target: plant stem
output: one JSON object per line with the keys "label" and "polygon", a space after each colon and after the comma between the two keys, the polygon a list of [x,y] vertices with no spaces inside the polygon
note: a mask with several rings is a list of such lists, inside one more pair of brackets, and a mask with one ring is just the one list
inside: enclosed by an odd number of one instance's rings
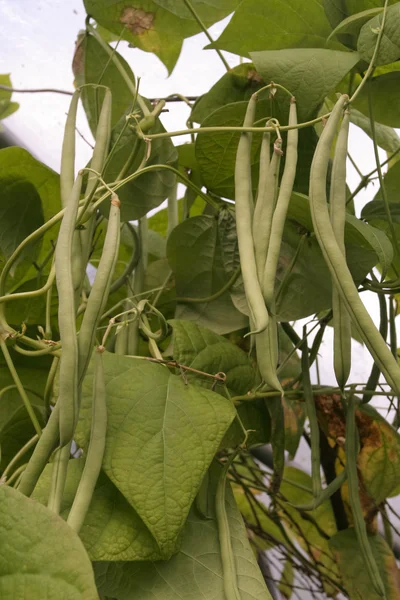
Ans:
{"label": "plant stem", "polygon": [[[194,8],[189,0],[184,0],[184,2],[189,11],[190,11],[200,27],[205,34],[211,44],[215,43],[214,41],[209,33],[207,28]],[[225,67],[228,72],[231,70],[229,65],[219,49],[215,48],[218,55]]]}
{"label": "plant stem", "polygon": [[15,455],[4,470],[1,477],[0,481],[7,482],[7,477],[9,473],[15,465],[26,453],[34,445],[35,445],[39,438],[37,434],[31,438]]}
{"label": "plant stem", "polygon": [[55,93],[72,96],[74,92],[71,91],[61,90],[53,88],[27,89],[23,89],[10,87],[5,85],[0,85],[0,89],[8,92],[17,93]]}

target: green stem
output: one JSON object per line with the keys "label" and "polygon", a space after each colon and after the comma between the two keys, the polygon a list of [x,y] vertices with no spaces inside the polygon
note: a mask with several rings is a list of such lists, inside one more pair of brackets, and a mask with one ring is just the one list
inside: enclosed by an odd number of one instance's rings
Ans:
{"label": "green stem", "polygon": [[20,475],[24,472],[27,466],[27,462],[16,469],[12,475],[10,477],[6,483],[6,485],[10,485],[15,481],[17,480]]}
{"label": "green stem", "polygon": [[[189,0],[184,0],[185,5],[191,13],[206,36],[211,44],[215,43],[213,39],[209,33],[207,28]],[[219,49],[218,48],[214,48],[225,67],[228,72],[231,70],[229,65]]]}
{"label": "green stem", "polygon": [[211,302],[217,299],[221,296],[227,291],[231,288],[238,278],[241,272],[240,265],[235,271],[230,278],[218,291],[211,295],[207,297],[202,298],[190,297],[177,297],[175,301],[182,303],[202,303]]}
{"label": "green stem", "polygon": [[7,477],[9,473],[15,465],[31,448],[33,446],[37,443],[39,437],[37,434],[31,438],[15,455],[4,470],[1,477],[0,481],[7,482]]}
{"label": "green stem", "polygon": [[5,341],[0,337],[0,345],[7,365],[13,380],[16,386],[30,418],[34,428],[40,438],[42,430],[32,406],[24,388],[16,370],[7,346]]}
{"label": "green stem", "polygon": [[146,116],[150,114],[150,111],[147,106],[144,100],[141,96],[137,94],[136,86],[129,76],[124,67],[111,47],[104,41],[102,37],[99,33],[89,22],[90,16],[86,20],[86,28],[89,33],[95,38],[103,49],[108,55],[111,59],[121,75],[125,82],[133,97],[137,96],[137,101],[144,115]]}
{"label": "green stem", "polygon": [[[145,274],[147,268],[148,254],[148,221],[146,215],[139,220],[139,232],[140,254],[139,261],[134,273],[133,290],[134,295],[139,294],[143,291]],[[138,355],[139,333],[139,320],[135,320],[128,324],[128,355]]]}
{"label": "green stem", "polygon": [[172,189],[168,197],[168,220],[167,239],[175,227],[179,224],[178,206],[177,197],[177,184],[175,184]]}

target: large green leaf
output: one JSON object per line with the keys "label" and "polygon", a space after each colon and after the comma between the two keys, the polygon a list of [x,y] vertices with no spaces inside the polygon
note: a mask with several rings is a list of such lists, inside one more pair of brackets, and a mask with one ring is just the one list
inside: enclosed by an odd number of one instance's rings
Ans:
{"label": "large green leaf", "polygon": [[324,11],[322,0],[310,3],[305,0],[271,0],[267,2],[263,0],[244,0],[239,7],[228,25],[216,42],[208,47],[215,47],[244,56],[248,56],[250,52],[286,48],[312,48],[325,47],[327,38],[330,32],[330,27]]}
{"label": "large green leaf", "polygon": [[58,516],[37,502],[26,497],[11,487],[2,485],[0,489],[0,597],[5,600],[45,600],[99,600],[95,584],[91,563],[77,534]]}
{"label": "large green leaf", "polygon": [[374,77],[368,81],[354,102],[353,106],[369,117],[368,100],[368,93],[370,93],[373,106],[374,119],[378,122],[388,126],[397,128],[400,127],[400,106],[397,100],[400,93],[400,71],[393,71]]}
{"label": "large green leaf", "polygon": [[[187,219],[174,229],[168,239],[167,246],[167,257],[175,277],[177,296],[181,298],[202,298],[207,297],[219,291],[228,280],[221,257],[221,246],[218,233],[218,223],[214,216],[203,215]],[[200,325],[207,327],[217,333],[222,334],[244,328],[248,325],[248,319],[236,310],[232,303],[229,292],[228,290],[215,300],[208,302],[185,303],[179,301],[175,318],[195,321]]]}
{"label": "large green leaf", "polygon": [[[167,562],[117,563],[94,563],[96,579],[100,592],[117,600],[153,600],[157,598],[164,600],[174,600],[181,598],[187,600],[225,600],[223,576],[217,525],[214,514],[214,503],[216,484],[220,469],[216,467],[210,470],[209,491],[209,503],[212,518],[205,520],[192,510],[187,521],[183,534],[180,552]],[[238,510],[229,483],[227,485],[225,502],[240,593],[243,600],[271,600],[247,538],[242,519]]]}
{"label": "large green leaf", "polygon": [[[298,117],[299,122],[308,120],[322,103],[325,97],[359,61],[359,55],[355,52],[344,52],[319,48],[297,48],[254,52],[249,53],[258,71],[265,81],[273,81],[286,87],[296,98]],[[286,102],[289,106],[289,97],[285,97]],[[318,80],[318,85],[314,84]]]}
{"label": "large green leaf", "polygon": [[[109,60],[109,55],[92,35],[84,33],[79,35],[77,42],[72,66],[77,87],[89,84],[99,84],[110,88],[112,93],[112,104],[111,124],[113,128],[133,102],[132,94],[120,72],[113,62]],[[92,134],[95,136],[99,116],[105,92],[104,88],[83,87],[81,94],[82,101]],[[130,79],[134,82],[135,78],[127,62],[119,53],[115,52],[117,58],[124,68]]]}
{"label": "large green leaf", "polygon": [[[34,185],[30,182],[22,178],[8,177],[4,174],[0,181],[0,253],[8,259],[17,247],[24,239],[43,224],[43,215],[41,199]],[[28,255],[34,260],[40,250],[40,246],[36,245],[33,248],[28,246],[20,256],[19,261],[23,260]]]}
{"label": "large green leaf", "polygon": [[[384,200],[373,200],[365,205],[362,210],[361,216],[369,222],[382,221],[387,221],[387,215]],[[400,224],[400,202],[395,202],[390,207],[390,211],[392,219],[394,223]]]}
{"label": "large green leaf", "polygon": [[[380,123],[375,123],[375,132],[377,145],[386,151],[390,153],[394,152],[400,148],[400,138],[394,129]],[[350,119],[353,124],[359,127],[372,139],[371,123],[369,118],[357,110],[353,108],[350,112]]]}
{"label": "large green leaf", "polygon": [[[184,383],[181,377],[172,375],[166,367],[135,358],[105,353],[103,359],[107,397],[108,423],[106,445],[103,464],[105,472],[136,511],[156,539],[163,556],[169,556],[175,547],[177,537],[181,530],[205,472],[208,468],[224,434],[235,416],[235,411],[230,400],[203,388]],[[93,363],[83,384],[82,397],[82,409],[77,434],[77,442],[85,447],[90,427],[90,412],[92,392]]]}
{"label": "large green leaf", "polygon": [[233,68],[222,76],[211,88],[208,92],[200,97],[195,104],[191,113],[191,120],[201,124],[214,110],[228,104],[248,100],[253,93],[259,89],[265,84],[252,63],[243,63]]}
{"label": "large green leaf", "polygon": [[385,233],[375,227],[367,226],[364,222],[352,215],[348,214],[346,216],[346,223],[351,224],[353,228],[361,234],[365,240],[373,250],[378,258],[383,273],[385,276],[393,260],[393,248],[391,243]]}
{"label": "large green leaf", "polygon": [[220,449],[235,448],[244,442],[244,436],[243,426],[247,432],[246,448],[250,448],[255,445],[270,443],[271,437],[271,421],[263,400],[259,398],[250,402],[245,401],[235,406],[241,421],[241,425],[237,419],[234,420],[223,438],[220,445]]}
{"label": "large green leaf", "polygon": [[[117,191],[121,202],[121,221],[135,220],[145,215],[152,209],[158,206],[166,199],[176,183],[176,177],[174,173],[165,169],[160,169],[146,173],[127,183]],[[125,174],[127,176],[135,172],[139,166],[148,149],[145,142],[138,139],[135,131],[128,127],[119,140],[111,160],[104,174],[105,182],[112,182],[116,180],[121,170],[129,160],[129,167]],[[170,138],[153,140],[151,144],[151,151],[150,156],[145,166],[156,164],[174,165],[177,160],[177,152]],[[111,140],[112,146],[117,140],[126,123],[125,114],[113,129]],[[166,131],[158,118],[150,133],[158,133]],[[102,204],[101,209],[104,214],[108,215],[109,205]],[[137,151],[132,158],[132,151],[136,147]]]}
{"label": "large green leaf", "polygon": [[[129,0],[113,0],[106,2],[102,0],[85,0],[84,4],[87,12],[103,27],[118,36],[123,32],[123,38],[134,46],[148,52],[154,52],[165,65],[170,73],[173,69],[179,56],[184,38],[191,36],[199,32],[201,28],[183,3],[177,0],[137,0],[134,4]],[[235,10],[239,0],[219,0],[210,2],[205,0],[194,0],[193,5],[202,18],[205,25],[209,26],[225,17]]]}
{"label": "large green leaf", "polygon": [[[375,592],[361,552],[354,529],[353,528],[338,532],[329,541],[329,546],[334,555],[339,568],[342,579],[350,600],[377,600],[381,597]],[[386,600],[398,600],[400,593],[400,580],[395,558],[391,550],[383,538],[379,535],[370,535],[368,539],[384,585],[386,594]]]}
{"label": "large green leaf", "polygon": [[[59,175],[37,160],[26,150],[16,147],[11,147],[0,150],[0,190],[4,182],[8,185],[10,181],[33,185],[40,196],[41,202],[41,208],[35,198],[31,207],[30,217],[36,223],[49,220],[56,213],[60,210]],[[36,269],[32,266],[28,273],[25,273],[35,257],[39,263],[48,255],[57,237],[58,226],[55,226],[47,232],[43,239],[38,257],[31,246],[29,257],[17,269],[14,276],[14,282],[19,281],[22,275],[34,277],[37,273]],[[51,268],[47,264],[47,269]]]}
{"label": "large green leaf", "polygon": [[[90,505],[89,510],[79,534],[91,560],[107,561],[132,560],[156,560],[161,558],[157,543],[150,533],[133,508],[105,474],[101,471]],[[66,485],[63,494],[60,514],[66,520],[75,496],[83,470],[85,457],[69,461]],[[52,473],[52,465],[48,464],[41,476],[32,497],[43,504],[47,504],[50,489]]]}
{"label": "large green leaf", "polygon": [[[178,362],[204,372],[214,374],[223,371],[226,375],[226,384],[232,395],[241,395],[247,393],[252,387],[254,380],[254,372],[246,353],[225,338],[191,321],[177,320],[172,320],[171,324],[173,328],[173,356]],[[188,372],[189,381],[193,379]],[[202,380],[197,376],[195,380]]]}
{"label": "large green leaf", "polygon": [[[379,65],[392,63],[400,58],[400,3],[397,3],[387,9],[384,31],[380,43],[379,49],[374,64]],[[360,55],[363,60],[369,63],[371,60],[375,50],[377,41],[377,37],[382,23],[383,13],[379,13],[362,26],[358,39],[357,48]]]}
{"label": "large green leaf", "polygon": [[[12,92],[4,90],[0,90],[0,120],[4,119],[12,114],[19,108],[19,104],[11,101]],[[0,75],[0,84],[8,87],[12,87],[10,76],[8,75]],[[1,124],[0,126],[0,132],[1,130]]]}

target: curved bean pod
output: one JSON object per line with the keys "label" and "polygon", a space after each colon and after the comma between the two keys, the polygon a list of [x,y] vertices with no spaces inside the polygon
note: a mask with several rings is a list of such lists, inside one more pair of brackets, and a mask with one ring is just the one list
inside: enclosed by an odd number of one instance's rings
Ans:
{"label": "curved bean pod", "polygon": [[[269,319],[257,273],[252,231],[252,192],[250,163],[251,141],[251,133],[241,133],[236,156],[235,169],[235,200],[236,224],[241,268],[245,292],[251,315],[251,319],[256,328],[254,333],[258,333],[266,329]],[[249,101],[243,125],[247,127],[253,125],[255,114],[257,97],[253,95]]]}
{"label": "curved bean pod", "polygon": [[400,395],[400,368],[381,336],[360,298],[345,259],[337,242],[330,222],[326,196],[326,178],[331,146],[344,106],[349,98],[344,94],[337,102],[321,135],[313,158],[310,175],[310,205],[314,231],[335,285],[357,329],[375,361],[379,366],[385,377],[396,393]]}
{"label": "curved bean pod", "polygon": [[83,318],[78,338],[79,368],[79,383],[82,382],[91,358],[98,323],[106,304],[118,254],[120,237],[120,202],[117,195],[113,194],[111,201],[111,205],[107,230],[101,257]]}
{"label": "curved bean pod", "polygon": [[72,268],[72,262],[74,235],[82,182],[82,173],[79,172],[69,199],[61,225],[55,252],[55,259],[56,277],[59,300],[58,318],[62,353],[60,361],[59,390],[59,397],[57,402],[60,406],[60,445],[63,446],[69,443],[72,439],[78,414],[78,345],[76,333],[76,317],[74,295],[74,286]]}
{"label": "curved bean pod", "polygon": [[345,441],[346,461],[348,480],[349,499],[354,521],[354,526],[364,562],[375,590],[379,596],[385,598],[385,589],[369,542],[361,504],[359,494],[359,486],[357,470],[357,461],[358,433],[356,429],[355,416],[355,398],[353,394],[349,399],[346,417],[346,436]]}
{"label": "curved bean pod", "polygon": [[91,427],[90,440],[85,463],[81,478],[78,487],[67,521],[71,528],[79,533],[84,521],[92,499],[93,494],[101,468],[104,453],[106,437],[107,423],[106,389],[104,378],[104,372],[101,352],[97,351],[95,354],[95,364],[93,386]]}
{"label": "curved bean pod", "polygon": [[[330,194],[330,217],[333,231],[343,256],[345,257],[344,235],[346,210],[346,165],[350,114],[346,109],[341,125],[336,144],[332,170]],[[349,377],[351,365],[351,321],[350,316],[334,284],[332,290],[332,298],[334,345],[334,369],[338,386],[343,389]]]}
{"label": "curved bean pod", "polygon": [[337,492],[346,481],[347,479],[347,472],[346,468],[340,472],[330,484],[325,488],[321,490],[319,495],[313,498],[313,500],[308,503],[298,505],[290,503],[290,505],[299,510],[306,511],[312,511],[316,509],[329,499],[333,494]]}

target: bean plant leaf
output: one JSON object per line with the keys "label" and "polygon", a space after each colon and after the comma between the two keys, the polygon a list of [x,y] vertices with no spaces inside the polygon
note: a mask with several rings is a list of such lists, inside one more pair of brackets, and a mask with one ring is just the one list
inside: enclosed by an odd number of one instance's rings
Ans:
{"label": "bean plant leaf", "polygon": [[[103,357],[107,398],[108,420],[107,436],[103,466],[105,472],[135,510],[156,539],[162,555],[168,557],[175,548],[176,540],[184,524],[192,502],[223,436],[235,416],[235,411],[230,400],[203,388],[185,383],[181,377],[173,375],[163,366],[130,357],[105,353]],[[85,447],[90,426],[90,411],[92,391],[93,367],[91,363],[82,391],[82,414],[76,437],[79,444]]]}
{"label": "bean plant leaf", "polygon": [[[111,125],[113,128],[127,110],[133,101],[132,93],[114,62],[110,61],[108,54],[99,43],[96,38],[84,32],[78,36],[72,65],[77,87],[89,84],[99,84],[110,88],[112,95]],[[90,87],[82,87],[81,96],[87,119],[92,133],[95,138],[98,120],[105,92],[103,87]],[[134,84],[135,78],[129,65],[118,52],[114,50],[116,57]]]}
{"label": "bean plant leaf", "polygon": [[[162,168],[145,173],[126,184],[117,191],[121,202],[121,221],[135,220],[145,215],[152,209],[160,205],[168,196],[175,185],[176,177],[174,173],[165,169]],[[129,166],[124,176],[132,175],[138,168],[149,149],[143,140],[139,140],[135,131],[128,127],[124,132],[116,145],[114,154],[104,173],[104,180],[111,183],[116,180],[120,172],[128,162]],[[177,160],[177,151],[169,138],[153,140],[151,144],[151,152],[145,166],[160,164],[170,166],[174,166]],[[126,123],[125,114],[113,129],[111,139],[111,146],[115,143]],[[158,133],[166,131],[158,118],[155,125],[151,130],[151,133]],[[109,206],[104,203],[101,207],[103,214],[108,215]]]}
{"label": "bean plant leaf", "polygon": [[360,31],[364,24],[383,11],[383,7],[377,7],[362,11],[356,14],[351,15],[344,19],[339,22],[331,33],[329,37],[337,36],[345,34],[349,34],[353,37],[357,37],[359,35]]}
{"label": "bean plant leaf", "polygon": [[78,536],[61,518],[37,502],[26,497],[11,487],[2,485],[0,491],[0,595],[3,600],[22,600],[28,597],[32,600],[56,600],[62,598],[66,600],[98,600],[98,595],[93,575],[92,565]]}
{"label": "bean plant leaf", "polygon": [[[329,547],[334,555],[339,568],[342,579],[350,600],[357,600],[361,598],[368,600],[378,600],[379,596],[374,590],[368,570],[365,565],[360,547],[354,529],[350,528],[336,533],[329,541]],[[386,600],[394,600],[398,598],[400,593],[400,578],[394,555],[384,539],[379,535],[369,535],[368,540],[385,588]]]}
{"label": "bean plant leaf", "polygon": [[392,71],[369,79],[354,102],[354,107],[369,117],[368,100],[368,94],[371,94],[371,100],[373,107],[374,120],[390,127],[400,128],[400,107],[397,101],[400,93],[400,71]]}
{"label": "bean plant leaf", "polygon": [[[201,29],[197,22],[182,2],[171,0],[137,0],[133,5],[131,0],[115,0],[111,2],[104,2],[100,0],[85,0],[84,4],[87,12],[103,27],[118,36],[123,32],[122,39],[127,40],[133,46],[145,51],[155,53],[171,73],[180,54],[183,40],[199,32]],[[233,12],[238,4],[238,0],[219,0],[215,2],[194,0],[194,7],[199,13],[206,26],[210,26]]]}
{"label": "bean plant leaf", "polygon": [[[168,599],[182,598],[193,600],[203,600],[208,597],[217,600],[225,600],[221,559],[217,525],[214,514],[214,502],[216,486],[220,468],[214,466],[210,471],[209,494],[212,519],[203,520],[193,508],[189,516],[183,532],[180,552],[166,562],[123,562],[115,563],[99,562],[94,564],[97,584],[101,593],[119,600],[153,600],[156,594],[159,598]],[[226,508],[238,581],[238,587],[242,597],[257,600],[272,600],[263,579],[248,541],[242,519],[237,507],[229,484],[227,484],[226,495]]]}
{"label": "bean plant leaf", "polygon": [[[346,4],[348,9],[348,13],[351,15],[359,13],[366,10],[379,7],[382,8],[382,4],[381,0],[346,0]],[[394,3],[398,0],[389,0],[389,5]]]}
{"label": "bean plant leaf", "polygon": [[304,408],[304,402],[289,399],[285,397],[283,397],[282,402],[284,413],[285,437],[285,449],[288,451],[290,459],[293,460],[295,456],[302,436],[306,414]]}
{"label": "bean plant leaf", "polygon": [[[391,127],[389,127],[380,123],[375,123],[375,133],[377,145],[387,152],[392,153],[399,149],[400,145],[400,138],[395,130]],[[372,135],[370,119],[356,109],[352,109],[350,113],[350,119],[353,124],[359,127],[372,139]]]}
{"label": "bean plant leaf", "polygon": [[[0,90],[0,120],[4,119],[14,113],[19,108],[19,104],[11,101],[12,92],[4,90]],[[8,87],[12,87],[10,76],[8,74],[4,75],[0,75],[0,84]],[[1,124],[0,126],[0,132],[1,130]]]}
{"label": "bean plant leaf", "polygon": [[[379,48],[374,64],[379,65],[388,64],[398,60],[400,57],[400,4],[396,3],[388,8],[386,12],[386,21]],[[382,23],[383,13],[379,13],[362,26],[358,39],[357,48],[360,55],[363,60],[369,63],[371,60],[375,50],[377,41],[377,37]]]}
{"label": "bean plant leaf", "polygon": [[346,0],[323,0],[323,5],[326,16],[332,28],[336,27],[339,23],[343,21],[348,15],[346,5]]}
{"label": "bean plant leaf", "polygon": [[[36,433],[36,431],[30,417],[27,412],[25,406],[20,406],[13,414],[10,419],[6,422],[0,431],[0,446],[2,447],[1,460],[1,469],[3,470],[9,462],[17,453]],[[32,408],[40,427],[44,427],[45,423],[45,412],[42,406],[34,405]],[[23,456],[25,461],[29,460],[30,453]]]}
{"label": "bean plant leaf", "polygon": [[228,290],[216,299],[206,302],[185,303],[181,298],[206,298],[219,291],[228,281],[221,258],[221,246],[218,234],[218,224],[214,216],[203,215],[187,219],[174,229],[168,239],[167,246],[167,257],[175,278],[178,305],[175,318],[195,321],[199,325],[207,327],[216,333],[223,334],[247,327],[248,319],[236,310],[232,303]]}
{"label": "bean plant leaf", "polygon": [[[250,54],[259,74],[267,81],[272,81],[286,87],[296,98],[299,123],[308,119],[322,103],[325,97],[345,76],[359,62],[359,55],[355,52],[344,52],[319,48],[298,48],[294,49],[287,49],[252,52]],[[285,103],[289,106],[289,97],[285,97]]]}
{"label": "bean plant leaf", "polygon": [[[155,540],[136,512],[107,476],[101,471],[90,505],[89,510],[79,534],[91,560],[106,561],[156,560],[162,558]],[[62,500],[60,515],[66,520],[75,497],[84,466],[85,457],[69,461],[67,479]],[[47,504],[50,489],[52,473],[52,465],[48,464],[41,476],[33,494],[33,498],[43,504]]]}
{"label": "bean plant leaf", "polygon": [[245,441],[244,427],[247,433],[246,447],[250,448],[257,445],[270,443],[271,439],[271,421],[263,399],[258,399],[250,401],[243,400],[240,404],[236,405],[236,410],[241,422],[235,419],[224,436],[220,444],[220,449],[235,448]]}
{"label": "bean plant leaf", "polygon": [[[34,192],[29,191],[33,203],[30,207],[29,217],[36,225],[48,220],[60,210],[59,175],[36,159],[26,150],[16,147],[10,147],[0,150],[0,190],[4,185],[9,186],[11,181],[20,186],[22,181],[24,186],[34,186],[41,200],[41,207]],[[18,282],[23,276],[28,279],[37,275],[37,268],[28,269],[35,257],[39,264],[46,257],[53,246],[52,242],[56,240],[58,228],[57,225],[47,232],[39,243],[40,253],[30,247],[30,254],[27,258],[14,273],[14,283]],[[50,267],[48,264],[42,272],[47,273]],[[16,236],[21,242],[21,236],[14,232],[12,236]],[[29,228],[29,224],[24,223],[24,229]],[[23,195],[19,202],[25,200]],[[15,214],[14,219],[19,217]]]}
{"label": "bean plant leaf", "polygon": [[[385,204],[383,200],[373,200],[365,205],[362,210],[362,217],[368,221],[375,222],[376,220],[387,221],[387,213],[385,208]],[[390,207],[390,212],[392,219],[394,223],[400,224],[400,203],[393,203]]]}
{"label": "bean plant leaf", "polygon": [[366,227],[365,223],[354,216],[346,213],[346,222],[351,224],[353,228],[361,233],[372,249],[373,249],[377,256],[382,269],[382,275],[385,276],[393,260],[393,248],[391,243],[385,233],[375,227],[369,226]]}
{"label": "bean plant leaf", "polygon": [[287,559],[284,564],[284,568],[281,575],[281,579],[279,583],[279,590],[282,596],[287,600],[288,600],[292,597],[294,581],[294,575],[295,575],[292,562],[290,559]]}
{"label": "bean plant leaf", "polygon": [[215,110],[228,104],[249,100],[250,96],[265,84],[262,78],[252,63],[244,63],[233,67],[230,71],[226,73],[212,86],[208,92],[200,97],[196,102],[191,113],[190,119],[200,124]]}
{"label": "bean plant leaf", "polygon": [[224,50],[247,57],[251,51],[273,50],[284,48],[314,48],[325,47],[327,38],[330,32],[330,27],[323,8],[322,2],[318,1],[311,4],[303,0],[288,0],[284,2],[280,0],[272,0],[267,3],[263,0],[244,0],[235,12],[230,22],[221,35],[218,40],[208,46]]}
{"label": "bean plant leaf", "polygon": [[[179,320],[175,319],[170,322],[173,328],[173,355],[175,360],[182,364],[207,373],[214,374],[221,372],[226,373],[226,384],[232,395],[239,395],[247,393],[252,387],[254,380],[254,371],[245,352],[233,344],[227,339],[191,321]],[[203,382],[201,377],[187,373],[189,381]]]}

